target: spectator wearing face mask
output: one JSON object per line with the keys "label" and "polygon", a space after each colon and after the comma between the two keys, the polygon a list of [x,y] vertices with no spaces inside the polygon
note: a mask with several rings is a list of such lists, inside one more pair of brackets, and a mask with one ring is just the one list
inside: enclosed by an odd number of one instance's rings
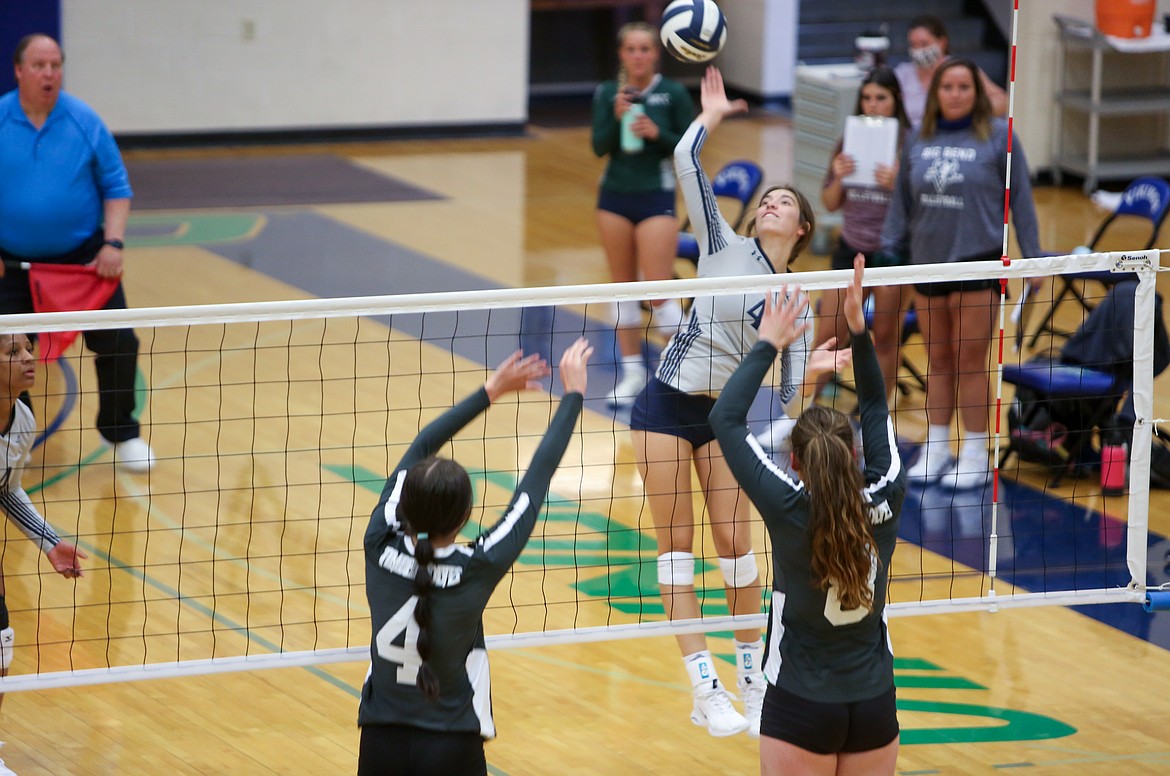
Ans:
{"label": "spectator wearing face mask", "polygon": [[[938,17],[931,15],[920,15],[911,20],[907,35],[909,61],[895,65],[894,71],[901,87],[905,110],[914,128],[918,128],[922,121],[930,83],[939,66],[949,58],[949,38],[944,22]],[[1003,116],[1007,114],[1008,102],[1007,93],[980,69],[979,76],[995,116]]]}

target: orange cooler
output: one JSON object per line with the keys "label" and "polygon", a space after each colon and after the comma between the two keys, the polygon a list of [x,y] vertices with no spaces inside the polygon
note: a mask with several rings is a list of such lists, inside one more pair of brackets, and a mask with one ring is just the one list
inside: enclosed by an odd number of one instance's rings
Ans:
{"label": "orange cooler", "polygon": [[1155,0],[1096,0],[1095,7],[1097,28],[1106,35],[1128,38],[1150,37],[1154,20],[1156,5]]}

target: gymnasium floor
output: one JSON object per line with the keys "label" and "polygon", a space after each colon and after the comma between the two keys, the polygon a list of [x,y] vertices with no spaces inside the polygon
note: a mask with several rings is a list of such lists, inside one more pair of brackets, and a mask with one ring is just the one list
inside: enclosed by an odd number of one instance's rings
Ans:
{"label": "gymnasium floor", "polygon": [[[586,129],[534,127],[527,138],[392,143],[332,147],[129,154],[139,196],[129,230],[127,293],[137,307],[601,282],[607,277],[591,216],[599,163],[588,153]],[[1170,616],[1117,605],[944,615],[893,619],[903,740],[898,773],[1148,774],[1169,772]],[[20,774],[353,772],[357,738],[354,722],[364,665],[344,664],[8,695],[0,722],[6,763]],[[688,722],[689,696],[672,640],[659,638],[628,642],[500,651],[492,656],[498,738],[487,749],[492,774],[756,772],[758,748],[748,737],[714,740]],[[1124,584],[1124,501],[1103,498],[1084,480],[1064,485],[1071,507],[1041,500],[1043,477],[1028,472],[1004,488],[1001,520],[1009,517],[1017,535],[1000,545],[1003,583],[1029,590],[1037,575],[1076,565],[1078,588]],[[960,595],[968,577],[981,584],[989,493],[954,494],[926,488],[909,498],[897,564],[955,574]],[[703,156],[710,169],[738,155],[760,159],[771,181],[784,181],[791,169],[791,129],[783,119],[762,115],[724,125]],[[107,529],[164,519],[149,482],[94,467],[78,475],[85,508]],[[1044,247],[1059,251],[1083,242],[1102,216],[1073,188],[1038,189]],[[1165,582],[1170,519],[1164,494],[1152,495],[1151,583]],[[588,425],[613,422],[599,398],[613,376],[592,372]],[[636,479],[628,459],[614,461],[613,488],[635,493]],[[362,522],[374,497],[356,487],[354,511]],[[505,316],[492,323],[523,337],[526,322]],[[635,510],[611,518],[649,530]],[[26,565],[37,563],[10,540],[5,550]],[[908,418],[906,452],[912,452],[918,429]],[[802,258],[797,269],[821,268],[825,258]],[[1043,535],[1069,537],[1068,543],[1025,541]],[[8,597],[34,593],[31,585],[17,585]],[[456,354],[475,362],[475,347]],[[80,431],[83,453],[94,440]]]}

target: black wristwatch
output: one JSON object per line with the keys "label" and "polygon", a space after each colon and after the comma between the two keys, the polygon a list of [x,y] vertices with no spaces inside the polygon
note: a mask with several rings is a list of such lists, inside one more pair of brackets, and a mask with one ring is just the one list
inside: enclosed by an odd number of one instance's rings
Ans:
{"label": "black wristwatch", "polygon": [[117,239],[106,239],[103,244],[111,246],[119,250],[124,250],[124,241]]}

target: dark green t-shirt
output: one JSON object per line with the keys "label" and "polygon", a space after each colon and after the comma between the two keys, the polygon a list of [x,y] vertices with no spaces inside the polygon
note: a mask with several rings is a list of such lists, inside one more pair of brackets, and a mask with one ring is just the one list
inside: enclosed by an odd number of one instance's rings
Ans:
{"label": "dark green t-shirt", "polygon": [[675,182],[672,158],[675,147],[695,115],[694,104],[687,89],[675,81],[658,76],[641,95],[645,113],[659,127],[659,137],[654,141],[647,140],[642,150],[634,153],[622,152],[620,145],[620,124],[614,114],[614,105],[617,93],[617,81],[607,81],[598,86],[593,99],[592,146],[595,155],[609,157],[601,182],[602,189],[620,193],[636,193],[675,190]]}

